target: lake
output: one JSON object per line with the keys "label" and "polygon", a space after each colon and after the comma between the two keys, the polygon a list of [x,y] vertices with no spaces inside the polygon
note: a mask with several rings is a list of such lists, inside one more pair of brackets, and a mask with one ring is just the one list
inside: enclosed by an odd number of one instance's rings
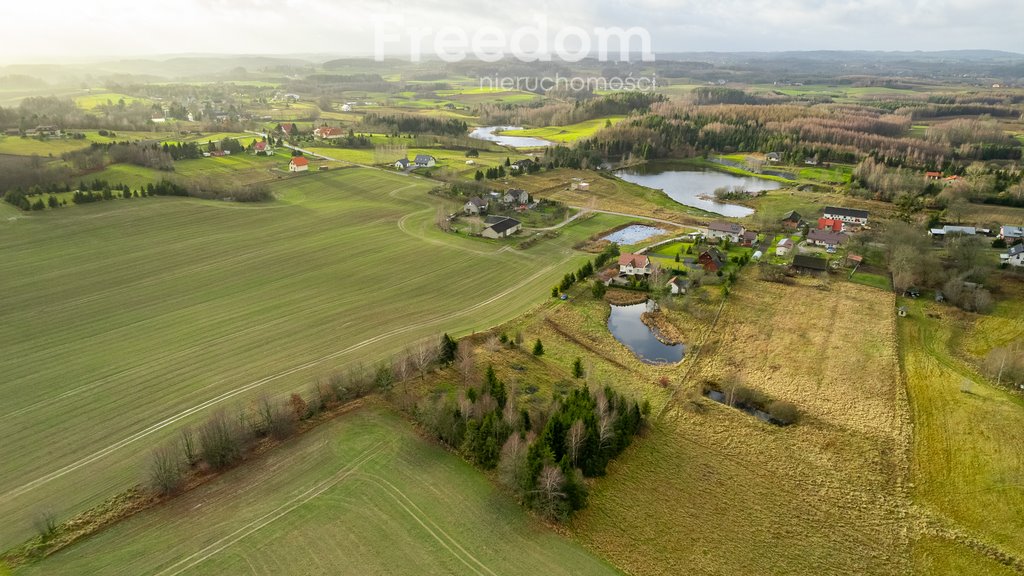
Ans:
{"label": "lake", "polygon": [[554,143],[547,140],[531,137],[513,136],[498,134],[496,132],[502,132],[518,130],[522,130],[522,127],[508,126],[488,126],[486,127],[477,127],[470,132],[469,136],[473,138],[497,143],[501,145],[519,148],[544,147],[553,145]]}
{"label": "lake", "polygon": [[644,363],[654,364],[676,363],[683,359],[684,352],[684,344],[667,345],[658,340],[650,328],[641,321],[641,316],[647,309],[647,303],[627,306],[620,306],[612,305],[608,323],[609,330],[616,339],[627,347]]}
{"label": "lake", "polygon": [[703,170],[663,169],[646,165],[640,167],[617,171],[616,175],[626,181],[662,191],[671,198],[681,204],[729,217],[745,217],[754,213],[753,209],[739,205],[713,201],[714,191],[719,188],[741,188],[750,192],[780,189],[781,184],[775,181],[752,177],[739,176],[712,170]]}

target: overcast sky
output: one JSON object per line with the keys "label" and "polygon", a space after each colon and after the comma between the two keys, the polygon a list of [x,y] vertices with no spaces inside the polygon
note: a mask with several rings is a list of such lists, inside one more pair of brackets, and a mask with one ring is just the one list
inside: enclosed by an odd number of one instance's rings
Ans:
{"label": "overcast sky", "polygon": [[0,60],[10,63],[60,58],[128,57],[138,55],[194,53],[277,54],[373,54],[375,29],[400,38],[383,43],[388,53],[409,55],[412,28],[431,28],[435,33],[425,33],[424,52],[428,54],[437,30],[454,24],[470,35],[481,27],[494,26],[509,36],[520,26],[536,25],[538,18],[546,19],[549,38],[568,25],[591,31],[597,27],[643,27],[649,34],[654,51],[759,51],[832,49],[899,50],[994,49],[1024,53],[1024,1],[1015,0],[561,0],[554,2],[494,2],[455,0],[111,0],[98,1],[34,0],[8,3],[3,8],[7,24],[0,35]]}

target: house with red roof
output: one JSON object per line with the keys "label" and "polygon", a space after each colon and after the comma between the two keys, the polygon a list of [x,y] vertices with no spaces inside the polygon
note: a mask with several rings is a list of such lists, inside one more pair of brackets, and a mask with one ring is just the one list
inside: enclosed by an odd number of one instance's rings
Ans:
{"label": "house with red roof", "polygon": [[314,130],[313,134],[315,138],[325,140],[342,138],[345,133],[341,128],[323,126]]}
{"label": "house with red roof", "polygon": [[292,158],[289,164],[289,172],[296,172],[307,171],[309,167],[309,162],[307,158],[301,156],[297,156]]}
{"label": "house with red roof", "polygon": [[270,156],[274,154],[273,148],[265,141],[259,141],[254,143],[253,148],[253,154],[259,156]]}
{"label": "house with red roof", "polygon": [[652,270],[650,259],[645,255],[628,253],[624,253],[619,255],[619,274],[631,276],[640,275],[649,275]]}
{"label": "house with red roof", "polygon": [[939,180],[942,176],[942,172],[932,171],[928,171],[925,175],[925,181],[935,180]]}
{"label": "house with red roof", "polygon": [[817,230],[827,230],[833,232],[842,232],[844,229],[844,223],[840,220],[825,218],[819,218]]}

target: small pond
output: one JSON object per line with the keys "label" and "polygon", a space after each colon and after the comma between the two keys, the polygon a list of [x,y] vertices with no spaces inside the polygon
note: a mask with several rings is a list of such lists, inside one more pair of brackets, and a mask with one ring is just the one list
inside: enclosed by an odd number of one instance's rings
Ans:
{"label": "small pond", "polygon": [[497,143],[504,146],[509,146],[519,148],[544,147],[554,145],[551,141],[538,138],[498,134],[495,132],[504,132],[518,130],[522,130],[522,127],[508,126],[489,126],[485,127],[477,127],[470,132],[468,137]]}
{"label": "small pond", "polygon": [[647,225],[630,225],[603,237],[602,240],[606,240],[621,245],[632,245],[666,232],[665,230]]}
{"label": "small pond", "polygon": [[[768,423],[777,424],[777,422],[772,419],[769,413],[763,411],[758,409],[745,406],[732,406],[755,417],[764,422]],[[725,393],[717,390],[710,390],[705,393],[707,397],[717,402],[730,406],[727,400]]]}
{"label": "small pond", "polygon": [[658,166],[646,165],[619,171],[615,174],[626,181],[662,191],[671,198],[681,204],[729,217],[745,217],[754,213],[753,209],[740,205],[714,201],[714,191],[719,188],[742,189],[752,193],[780,188],[781,184],[775,181],[752,177],[747,177],[711,170],[666,169]]}
{"label": "small pond", "polygon": [[684,353],[684,344],[667,345],[658,340],[650,328],[641,321],[641,316],[647,309],[647,303],[627,306],[620,306],[612,305],[608,323],[609,330],[616,339],[627,347],[643,362],[653,364],[675,363],[682,360]]}

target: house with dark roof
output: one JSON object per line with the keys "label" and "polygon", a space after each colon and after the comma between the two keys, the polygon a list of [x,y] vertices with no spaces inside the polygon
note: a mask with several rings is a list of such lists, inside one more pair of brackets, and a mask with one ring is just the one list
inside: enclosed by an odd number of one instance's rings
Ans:
{"label": "house with dark roof", "polygon": [[849,239],[847,234],[825,230],[811,230],[807,236],[807,242],[812,245],[821,246],[828,248],[835,248],[845,243]]}
{"label": "house with dark roof", "polygon": [[758,235],[757,231],[746,230],[741,234],[740,241],[740,245],[746,247],[751,247],[757,241]]}
{"label": "house with dark roof", "polygon": [[529,171],[534,164],[533,160],[527,159],[522,159],[511,163],[509,167],[510,170],[524,173]]}
{"label": "house with dark roof", "polygon": [[766,154],[766,161],[775,163],[780,162],[782,158],[780,153],[776,152],[770,152]]}
{"label": "house with dark roof", "polygon": [[619,256],[618,262],[620,275],[632,276],[641,275],[647,275],[651,273],[652,267],[650,260],[646,255],[629,253],[624,253]]}
{"label": "house with dark roof", "polygon": [[508,237],[521,230],[521,222],[513,218],[507,217],[488,217],[488,226],[480,233],[483,237],[495,239]]}
{"label": "house with dark roof", "polygon": [[838,220],[845,223],[863,226],[867,225],[869,216],[868,212],[864,210],[836,207],[826,207],[823,215],[825,219]]}
{"label": "house with dark roof", "polygon": [[798,228],[803,220],[802,216],[797,211],[790,211],[785,214],[781,220],[782,227],[792,230]]}
{"label": "house with dark roof", "polygon": [[734,242],[739,242],[741,237],[745,230],[742,225],[725,221],[713,221],[708,226],[708,238],[727,238]]}
{"label": "house with dark roof", "polygon": [[674,276],[668,281],[667,285],[670,290],[670,293],[674,295],[682,294],[686,294],[691,284],[691,280],[678,276]]}
{"label": "house with dark roof", "polygon": [[407,158],[403,158],[398,160],[394,164],[395,168],[401,170],[407,170],[411,164]]}
{"label": "house with dark roof", "polygon": [[421,154],[417,154],[414,159],[414,163],[417,168],[426,167],[432,167],[436,165],[436,160],[433,156],[429,155]]}
{"label": "house with dark roof", "polygon": [[464,213],[468,215],[477,215],[487,211],[488,207],[488,202],[482,198],[478,197],[473,197],[464,204]]}
{"label": "house with dark roof", "polygon": [[716,248],[712,247],[700,254],[698,258],[698,262],[706,272],[717,272],[723,269],[727,263],[724,255]]}
{"label": "house with dark roof", "polygon": [[508,189],[502,198],[502,202],[506,204],[529,204],[529,194],[525,190],[519,189]]}
{"label": "house with dark roof", "polygon": [[1018,244],[1011,247],[1006,254],[1001,255],[1001,260],[1011,266],[1018,267],[1024,267],[1024,244]]}
{"label": "house with dark roof", "polygon": [[792,264],[793,268],[803,271],[812,272],[819,272],[827,270],[827,262],[825,259],[806,255],[796,255]]}
{"label": "house with dark roof", "polygon": [[776,256],[783,257],[787,255],[793,249],[794,245],[793,241],[789,238],[784,238],[780,240],[776,246]]}
{"label": "house with dark roof", "polygon": [[997,237],[1008,242],[1024,238],[1024,227],[1019,226],[1001,225],[999,233]]}

